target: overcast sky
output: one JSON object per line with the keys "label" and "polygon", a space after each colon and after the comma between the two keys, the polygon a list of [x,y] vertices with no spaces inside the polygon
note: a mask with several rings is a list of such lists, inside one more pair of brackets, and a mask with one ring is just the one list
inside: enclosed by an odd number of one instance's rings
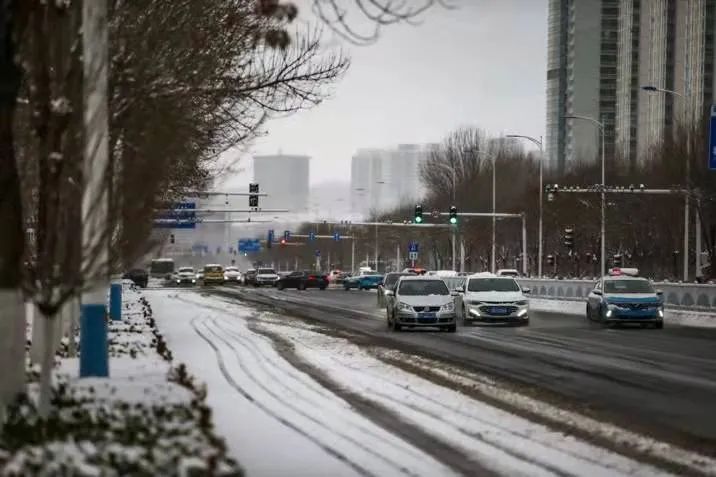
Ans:
{"label": "overcast sky", "polygon": [[[494,134],[515,133],[537,136],[544,134],[547,27],[547,0],[452,0],[461,6],[455,10],[431,9],[417,26],[401,25],[385,28],[377,44],[361,47],[342,43],[352,62],[350,69],[335,87],[333,96],[314,109],[269,122],[266,127],[268,134],[254,143],[250,152],[260,154],[286,153],[311,155],[311,183],[350,180],[350,160],[356,149],[364,147],[388,147],[403,143],[439,142],[451,130],[464,125],[478,126]],[[247,171],[238,178],[242,182],[251,179],[251,155],[242,156],[241,165]]]}

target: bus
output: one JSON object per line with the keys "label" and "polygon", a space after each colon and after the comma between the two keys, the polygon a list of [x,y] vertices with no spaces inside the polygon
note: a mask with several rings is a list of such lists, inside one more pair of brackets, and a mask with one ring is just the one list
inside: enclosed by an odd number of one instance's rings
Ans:
{"label": "bus", "polygon": [[175,268],[175,264],[173,259],[169,258],[160,258],[151,260],[150,271],[150,277],[155,278],[165,278],[174,274]]}

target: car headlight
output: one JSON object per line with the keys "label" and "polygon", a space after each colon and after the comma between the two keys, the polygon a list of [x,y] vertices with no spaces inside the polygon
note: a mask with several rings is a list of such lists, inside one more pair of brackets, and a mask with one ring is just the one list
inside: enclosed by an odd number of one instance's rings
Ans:
{"label": "car headlight", "polygon": [[475,306],[481,305],[482,303],[481,301],[471,300],[473,301],[468,300],[467,303],[467,304]]}
{"label": "car headlight", "polygon": [[398,304],[398,308],[401,310],[412,310],[412,306],[406,303],[400,302]]}
{"label": "car headlight", "polygon": [[528,305],[528,300],[521,300],[516,302],[516,305],[520,306],[524,306]]}
{"label": "car headlight", "polygon": [[658,314],[660,318],[663,318],[664,316],[664,312],[663,307],[660,307],[658,310]]}
{"label": "car headlight", "polygon": [[192,279],[192,283],[196,283],[196,279]]}
{"label": "car headlight", "polygon": [[446,311],[451,312],[449,311],[454,311],[455,307],[453,302],[452,302],[442,305],[441,310],[442,311]]}
{"label": "car headlight", "polygon": [[181,283],[181,280],[179,279],[176,280],[177,283]]}

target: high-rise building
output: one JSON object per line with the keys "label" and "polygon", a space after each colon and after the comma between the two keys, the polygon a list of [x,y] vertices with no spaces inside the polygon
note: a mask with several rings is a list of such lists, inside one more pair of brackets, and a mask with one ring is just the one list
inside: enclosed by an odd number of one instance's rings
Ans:
{"label": "high-rise building", "polygon": [[592,160],[598,157],[601,149],[600,132],[596,125],[587,121],[566,119],[570,115],[587,116],[603,123],[605,132],[605,151],[608,155],[614,152],[614,127],[616,111],[617,68],[616,63],[618,28],[618,0],[550,0],[549,8],[547,91],[546,146],[547,168],[563,172],[571,162],[578,160]]}
{"label": "high-rise building", "polygon": [[429,146],[410,144],[403,144],[394,149],[359,149],[352,158],[351,173],[351,209],[353,213],[366,215],[372,211],[383,211],[418,200],[424,193],[420,175],[420,169],[428,154]]}
{"label": "high-rise building", "polygon": [[[620,88],[618,110],[617,132],[619,156],[633,164],[648,159],[652,147],[659,144],[673,132],[675,126],[692,124],[699,119],[714,98],[714,45],[716,0],[620,0],[619,80]],[[674,93],[647,93],[640,88],[646,85],[669,90]]]}
{"label": "high-rise building", "polygon": [[268,197],[260,197],[260,208],[265,209],[287,209],[291,211],[300,213],[308,211],[309,205],[309,184],[310,156],[296,155],[276,154],[278,155],[259,155],[253,157],[253,181],[259,184],[261,193],[267,193]]}

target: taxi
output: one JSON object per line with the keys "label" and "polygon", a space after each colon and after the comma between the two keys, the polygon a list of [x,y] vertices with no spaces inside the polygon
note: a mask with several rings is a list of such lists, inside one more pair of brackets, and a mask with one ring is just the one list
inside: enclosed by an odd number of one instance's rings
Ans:
{"label": "taxi", "polygon": [[588,320],[598,322],[606,326],[625,323],[663,328],[664,310],[663,292],[654,289],[649,280],[638,276],[638,269],[612,268],[608,275],[599,280],[587,297],[586,310],[586,316]]}

